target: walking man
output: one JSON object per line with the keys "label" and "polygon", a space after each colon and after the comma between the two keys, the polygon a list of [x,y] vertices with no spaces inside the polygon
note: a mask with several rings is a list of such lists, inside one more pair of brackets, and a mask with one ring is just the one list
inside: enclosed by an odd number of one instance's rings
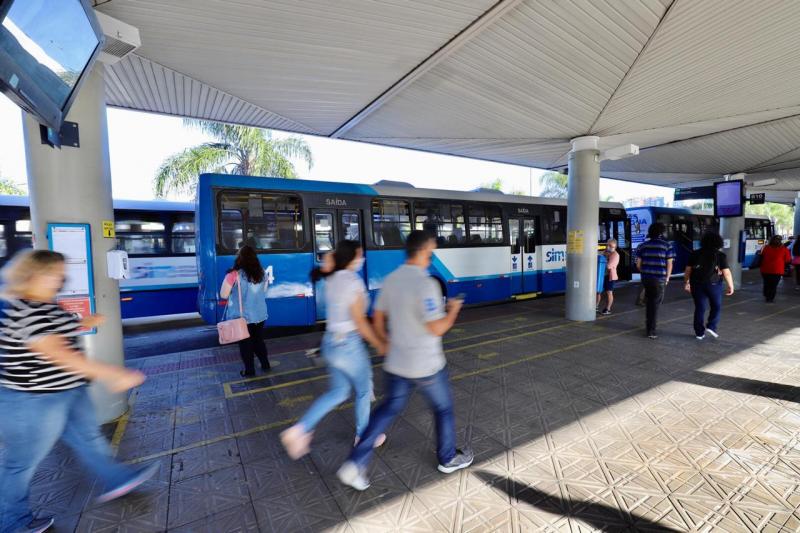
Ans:
{"label": "walking man", "polygon": [[473,461],[473,454],[456,449],[456,436],[453,403],[441,337],[453,326],[463,303],[460,299],[451,299],[445,312],[440,286],[427,272],[436,243],[435,237],[423,231],[418,230],[410,233],[405,242],[407,261],[386,278],[375,305],[374,317],[377,334],[385,339],[388,319],[388,351],[384,365],[385,399],[372,413],[368,427],[337,474],[341,482],[361,492],[369,487],[366,470],[372,455],[375,442],[404,409],[413,391],[418,388],[422,392],[434,414],[436,420],[438,469],[445,474],[468,467]]}
{"label": "walking man", "polygon": [[648,233],[648,239],[637,248],[637,267],[641,275],[641,281],[645,294],[646,316],[646,335],[651,339],[657,339],[657,317],[659,306],[663,300],[665,289],[672,273],[673,264],[675,255],[671,244],[662,238],[666,227],[661,223],[654,223],[649,226]]}

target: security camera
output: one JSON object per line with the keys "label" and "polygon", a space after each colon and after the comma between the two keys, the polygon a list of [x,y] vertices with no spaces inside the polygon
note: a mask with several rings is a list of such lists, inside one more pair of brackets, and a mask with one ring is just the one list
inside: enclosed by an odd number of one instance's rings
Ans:
{"label": "security camera", "polygon": [[631,144],[624,145],[612,148],[601,153],[601,160],[617,160],[628,157],[634,156],[639,154],[639,146]]}

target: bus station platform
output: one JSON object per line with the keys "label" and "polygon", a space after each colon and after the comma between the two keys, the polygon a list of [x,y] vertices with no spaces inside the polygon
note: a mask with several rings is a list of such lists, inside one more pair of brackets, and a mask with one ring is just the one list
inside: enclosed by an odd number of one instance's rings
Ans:
{"label": "bus station platform", "polygon": [[[335,476],[353,441],[353,416],[350,404],[328,416],[317,429],[311,455],[297,462],[288,459],[277,438],[326,388],[325,370],[311,364],[303,349],[317,345],[319,332],[269,342],[273,372],[242,380],[236,345],[129,360],[148,375],[148,381],[131,394],[131,411],[107,429],[120,459],[134,463],[159,462],[160,474],[140,493],[102,505],[95,505],[93,482],[65,449],[59,447],[44,461],[33,483],[32,503],[39,512],[57,515],[57,531],[336,532],[637,531],[795,531],[800,529],[800,291],[786,278],[775,304],[764,304],[758,275],[746,272],[744,288],[725,301],[719,339],[697,341],[692,331],[692,301],[673,280],[661,309],[659,339],[644,337],[644,309],[634,306],[637,284],[618,289],[614,313],[589,324],[565,321],[562,296],[464,310],[459,323],[445,338],[454,395],[459,445],[469,446],[477,457],[472,467],[448,476],[436,471],[433,418],[418,394],[389,432],[370,469],[372,487],[361,494],[339,484]],[[382,395],[380,367],[375,368],[376,395]]]}

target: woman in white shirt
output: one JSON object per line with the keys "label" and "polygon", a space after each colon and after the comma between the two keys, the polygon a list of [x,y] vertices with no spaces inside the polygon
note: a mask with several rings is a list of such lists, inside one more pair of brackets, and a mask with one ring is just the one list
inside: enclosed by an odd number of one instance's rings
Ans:
{"label": "woman in white shirt", "polygon": [[[334,270],[322,274],[326,279],[324,293],[326,306],[327,324],[322,345],[322,356],[327,364],[330,379],[328,391],[316,400],[299,421],[292,427],[281,433],[281,440],[291,459],[298,459],[309,452],[314,428],[324,416],[347,400],[353,389],[355,395],[356,443],[369,422],[370,401],[372,390],[372,370],[369,356],[364,341],[368,342],[382,355],[385,350],[384,342],[378,337],[366,315],[368,297],[365,285],[360,274],[364,260],[361,245],[356,241],[344,240],[339,242],[333,254]],[[376,446],[383,443],[385,437],[378,440]]]}

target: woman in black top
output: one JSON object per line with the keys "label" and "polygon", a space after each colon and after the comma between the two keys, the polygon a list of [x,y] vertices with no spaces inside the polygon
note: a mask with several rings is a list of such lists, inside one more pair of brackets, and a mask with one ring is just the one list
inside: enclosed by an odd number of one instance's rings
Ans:
{"label": "woman in black top", "polygon": [[[717,332],[721,313],[723,280],[727,287],[726,295],[731,296],[734,292],[733,282],[726,255],[720,251],[723,246],[723,240],[721,236],[715,233],[707,233],[702,237],[700,249],[693,251],[689,256],[684,274],[685,290],[691,294],[694,300],[695,307],[694,318],[694,328],[697,340],[702,340],[707,335],[714,338],[720,336]],[[707,307],[711,307],[707,322],[705,318]]]}
{"label": "woman in black top", "polygon": [[3,271],[4,299],[0,322],[0,438],[7,451],[0,467],[0,533],[23,531],[43,532],[54,523],[53,517],[34,520],[28,502],[29,485],[38,465],[47,455],[60,438],[104,484],[105,488],[98,501],[104,502],[126,494],[149,479],[156,471],[157,465],[141,468],[133,468],[114,461],[108,443],[99,430],[88,392],[88,382],[97,380],[116,393],[141,385],[145,378],[140,372],[88,360],[80,350],[77,338],[83,328],[95,328],[103,323],[102,317],[92,316],[83,319],[62,309],[56,302],[56,296],[66,278],[64,256],[56,252],[41,250],[29,250],[17,255]]}

